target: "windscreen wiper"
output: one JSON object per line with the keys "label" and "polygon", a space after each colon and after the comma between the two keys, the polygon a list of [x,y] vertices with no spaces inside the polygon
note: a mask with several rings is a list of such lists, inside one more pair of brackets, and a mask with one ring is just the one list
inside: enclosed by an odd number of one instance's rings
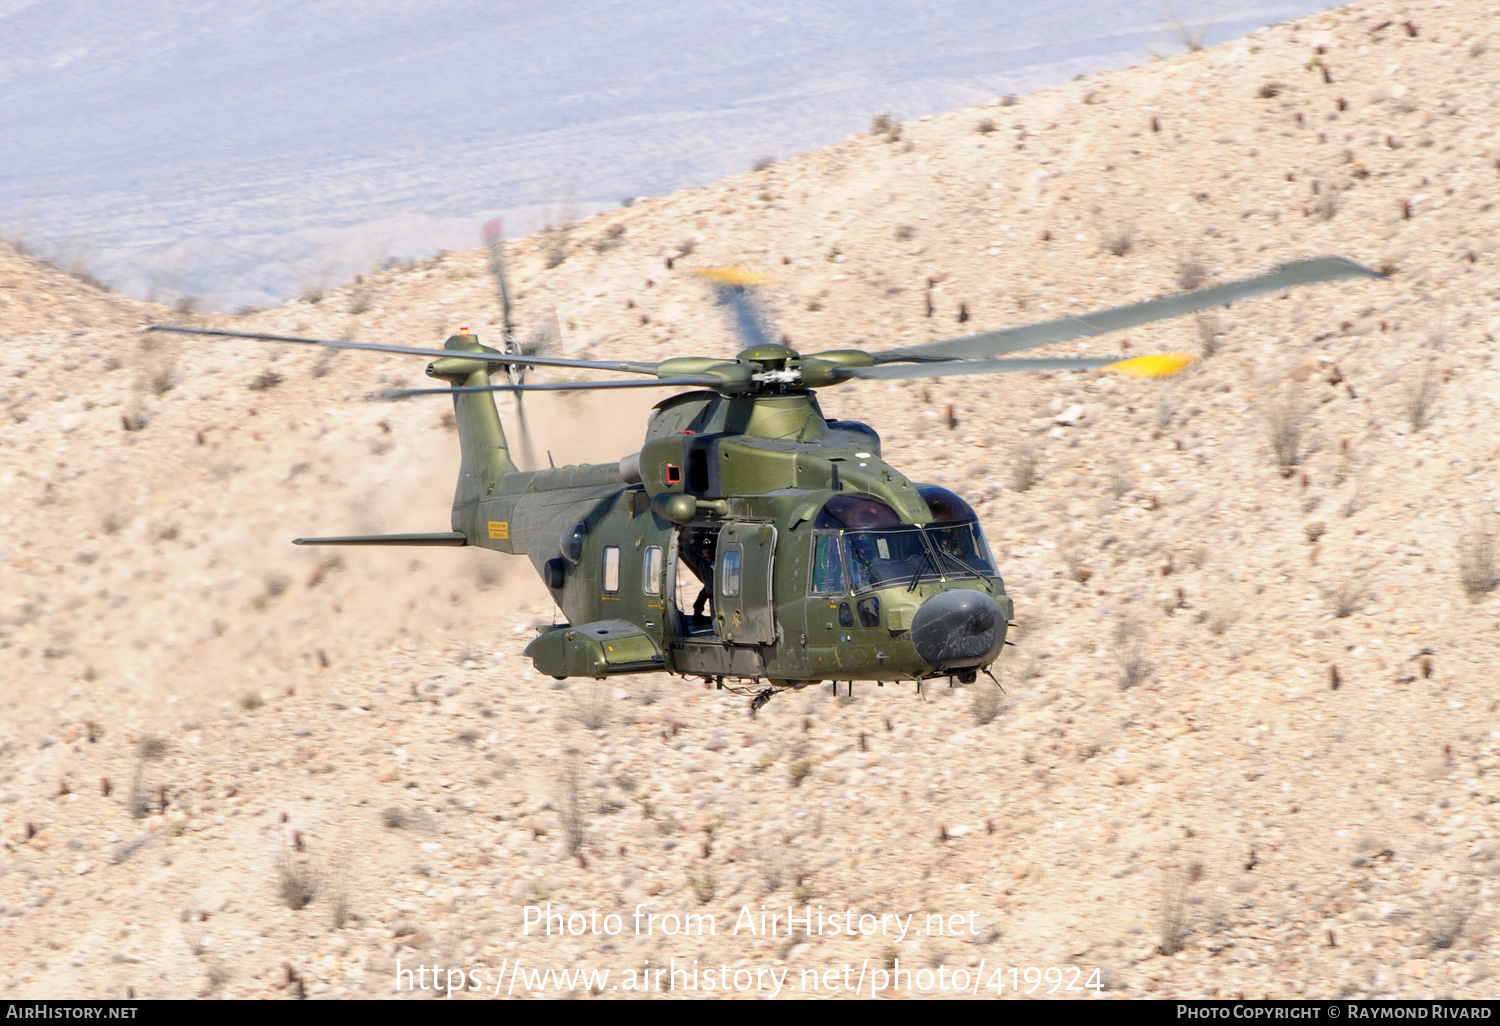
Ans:
{"label": "windscreen wiper", "polygon": [[[909,592],[914,591],[925,569],[931,561],[931,551],[924,534],[921,538],[922,550],[922,557],[909,583],[907,590]],[[933,564],[935,569],[938,569],[937,565]]]}
{"label": "windscreen wiper", "polygon": [[942,555],[954,561],[964,570],[985,584],[987,591],[993,591],[988,578],[955,553],[943,550]]}

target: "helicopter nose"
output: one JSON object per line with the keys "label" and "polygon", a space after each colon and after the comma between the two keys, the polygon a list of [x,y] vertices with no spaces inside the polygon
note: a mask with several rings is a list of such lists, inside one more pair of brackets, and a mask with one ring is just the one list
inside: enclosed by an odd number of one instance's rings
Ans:
{"label": "helicopter nose", "polygon": [[915,613],[911,628],[912,640],[918,655],[935,669],[941,671],[976,668],[987,665],[997,657],[1005,643],[1007,624],[997,603],[984,592],[968,590],[949,590],[928,598]]}

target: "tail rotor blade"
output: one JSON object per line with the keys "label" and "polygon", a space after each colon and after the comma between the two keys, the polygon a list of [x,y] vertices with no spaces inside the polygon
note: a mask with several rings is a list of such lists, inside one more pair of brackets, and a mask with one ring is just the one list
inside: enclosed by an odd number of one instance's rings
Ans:
{"label": "tail rotor blade", "polygon": [[521,449],[525,465],[524,469],[532,469],[538,466],[532,443],[524,406],[524,391],[514,392]]}
{"label": "tail rotor blade", "polygon": [[483,225],[483,235],[488,249],[490,269],[495,281],[502,314],[505,353],[517,352],[510,294],[505,264],[503,219],[495,218]]}

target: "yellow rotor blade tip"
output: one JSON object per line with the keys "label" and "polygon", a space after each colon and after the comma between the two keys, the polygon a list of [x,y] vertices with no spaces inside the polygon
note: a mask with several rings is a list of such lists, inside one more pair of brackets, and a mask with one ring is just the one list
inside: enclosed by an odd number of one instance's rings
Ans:
{"label": "yellow rotor blade tip", "polygon": [[694,269],[690,272],[702,278],[728,285],[745,286],[767,285],[773,283],[774,279],[743,267],[723,266]]}
{"label": "yellow rotor blade tip", "polygon": [[1198,359],[1189,353],[1169,353],[1154,354],[1122,360],[1108,365],[1103,369],[1118,371],[1128,376],[1138,379],[1152,379],[1176,376]]}

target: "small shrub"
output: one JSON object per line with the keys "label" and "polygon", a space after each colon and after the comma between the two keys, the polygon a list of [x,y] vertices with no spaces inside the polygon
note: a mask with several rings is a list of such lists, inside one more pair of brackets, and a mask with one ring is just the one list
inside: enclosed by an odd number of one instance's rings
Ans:
{"label": "small shrub", "polygon": [[1364,504],[1365,477],[1362,473],[1357,475],[1339,505],[1339,511],[1344,518],[1352,517]]}
{"label": "small shrub", "polygon": [[1198,288],[1206,279],[1208,275],[1207,269],[1198,255],[1194,253],[1189,253],[1184,255],[1179,259],[1177,271],[1177,281],[1180,288],[1184,291],[1191,291]]}
{"label": "small shrub", "polygon": [[1165,873],[1163,881],[1159,925],[1159,952],[1163,955],[1170,956],[1182,950],[1186,939],[1190,931],[1189,926],[1186,900],[1188,884],[1186,874],[1176,870]]}
{"label": "small shrub", "polygon": [[1468,911],[1451,907],[1443,907],[1435,913],[1431,930],[1432,947],[1437,950],[1447,950],[1452,948],[1461,936],[1469,917]]}
{"label": "small shrub", "polygon": [[894,120],[887,111],[876,115],[872,120],[871,134],[884,136],[887,142],[894,142],[900,139],[902,131],[902,126],[900,122]]}
{"label": "small shrub", "polygon": [[788,768],[788,773],[793,785],[798,786],[809,776],[813,768],[812,759],[805,757],[801,757],[792,761]]}
{"label": "small shrub", "polygon": [[1204,312],[1195,316],[1195,328],[1199,341],[1201,355],[1206,359],[1215,355],[1220,347],[1221,326],[1218,317],[1214,313]]}
{"label": "small shrub", "polygon": [[1269,99],[1274,98],[1280,94],[1283,88],[1281,84],[1276,82],[1268,82],[1261,85],[1257,91],[1257,97],[1264,99]]}
{"label": "small shrub", "polygon": [[1328,188],[1322,191],[1312,205],[1313,212],[1321,219],[1327,221],[1332,220],[1337,214],[1340,208],[1341,200],[1339,191],[1330,185]]}
{"label": "small shrub", "polygon": [[1114,633],[1115,651],[1119,684],[1122,690],[1131,688],[1145,680],[1149,673],[1150,665],[1147,659],[1147,652],[1149,645],[1149,631],[1141,620],[1127,619],[1119,622]]}
{"label": "small shrub", "polygon": [[315,896],[317,888],[317,875],[309,858],[284,844],[278,851],[274,866],[276,892],[282,903],[292,910],[301,910],[311,903]]}
{"label": "small shrub", "polygon": [[912,239],[915,234],[915,228],[910,225],[903,224],[896,227],[894,233],[896,238],[903,241]]}
{"label": "small shrub", "polygon": [[1133,225],[1119,225],[1106,228],[1100,232],[1100,244],[1103,249],[1117,257],[1122,257],[1129,253],[1133,248],[1135,240],[1135,230]]}
{"label": "small shrub", "polygon": [[772,156],[763,156],[754,161],[751,169],[756,172],[760,172],[771,168],[776,162],[776,158]]}
{"label": "small shrub", "polygon": [[576,755],[570,755],[564,764],[557,785],[557,810],[560,818],[565,844],[570,855],[576,855],[583,847],[587,838],[587,821],[584,815],[578,764]]}
{"label": "small shrub", "polygon": [[1112,497],[1117,501],[1135,488],[1136,482],[1128,467],[1120,463],[1113,463],[1109,472],[1109,489]]}
{"label": "small shrub", "polygon": [[995,122],[990,118],[982,118],[976,125],[976,130],[979,134],[986,135],[991,133],[996,130]]}
{"label": "small shrub", "polygon": [[1304,526],[1304,533],[1307,539],[1311,543],[1316,543],[1326,532],[1326,525],[1321,521],[1314,521]]}
{"label": "small shrub", "polygon": [[1430,362],[1424,362],[1420,369],[1411,375],[1407,382],[1404,394],[1403,412],[1408,423],[1414,433],[1422,430],[1431,423],[1437,398],[1438,381]]}
{"label": "small shrub", "polygon": [[1174,6],[1169,4],[1167,8],[1167,13],[1178,41],[1187,52],[1198,52],[1204,49],[1207,39],[1215,26],[1212,21],[1191,26]]}
{"label": "small shrub", "polygon": [[1010,93],[1001,97],[1000,104],[1003,107],[1013,106],[1019,103],[1019,98],[1016,94]]}
{"label": "small shrub", "polygon": [[1011,466],[1011,486],[1016,491],[1025,493],[1039,481],[1039,459],[1035,448],[1028,443],[1020,443],[1013,452]]}
{"label": "small shrub", "polygon": [[1268,439],[1277,463],[1282,466],[1294,466],[1300,461],[1307,416],[1307,408],[1301,393],[1294,387],[1287,386],[1280,389],[1264,404],[1263,413],[1268,433]]}
{"label": "small shrub", "polygon": [[405,810],[397,806],[389,806],[382,811],[381,818],[384,826],[391,829],[404,829],[408,824],[408,818]]}
{"label": "small shrub", "polygon": [[706,868],[702,871],[697,873],[690,870],[686,873],[688,883],[695,897],[700,904],[706,904],[711,901],[717,892],[717,877],[712,868]]}
{"label": "small shrub", "polygon": [[1363,576],[1355,575],[1346,578],[1325,589],[1325,594],[1329,602],[1332,613],[1337,618],[1345,618],[1362,608],[1367,596],[1367,586]]}
{"label": "small shrub", "polygon": [[1460,580],[1465,593],[1471,601],[1476,601],[1495,589],[1500,580],[1496,574],[1496,542],[1494,530],[1485,522],[1475,522],[1466,526],[1460,533],[1458,544],[1458,557]]}
{"label": "small shrub", "polygon": [[251,690],[243,693],[239,699],[239,705],[244,711],[251,712],[258,709],[264,705],[264,700],[258,691]]}
{"label": "small shrub", "polygon": [[993,721],[1000,714],[1002,703],[1002,697],[998,687],[979,685],[973,691],[971,702],[971,709],[979,725],[985,725]]}
{"label": "small shrub", "polygon": [[767,893],[778,891],[786,879],[786,865],[781,851],[776,849],[757,849],[755,855],[756,865]]}
{"label": "small shrub", "polygon": [[609,723],[613,695],[611,686],[606,682],[597,682],[585,688],[576,688],[569,694],[576,707],[575,716],[579,723],[589,730],[599,730]]}

